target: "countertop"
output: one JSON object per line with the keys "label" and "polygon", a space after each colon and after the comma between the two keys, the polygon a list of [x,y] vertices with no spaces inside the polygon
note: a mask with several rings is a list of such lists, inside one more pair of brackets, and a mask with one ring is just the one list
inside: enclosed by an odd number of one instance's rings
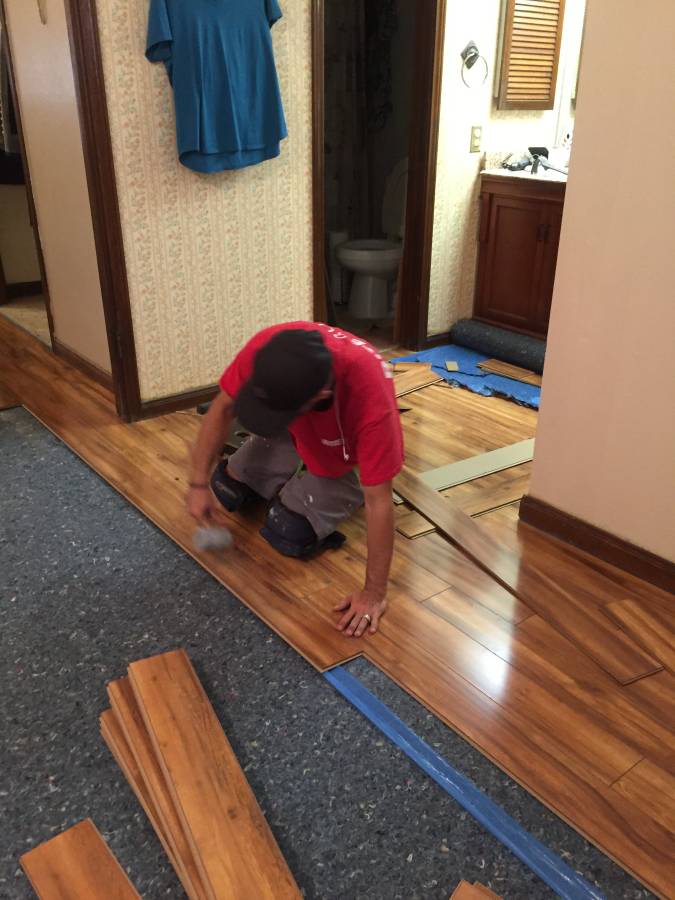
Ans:
{"label": "countertop", "polygon": [[507,178],[514,178],[522,180],[566,183],[568,176],[551,170],[546,170],[541,167],[535,176],[528,170],[514,172],[501,168],[491,168],[482,170],[480,175],[486,175]]}

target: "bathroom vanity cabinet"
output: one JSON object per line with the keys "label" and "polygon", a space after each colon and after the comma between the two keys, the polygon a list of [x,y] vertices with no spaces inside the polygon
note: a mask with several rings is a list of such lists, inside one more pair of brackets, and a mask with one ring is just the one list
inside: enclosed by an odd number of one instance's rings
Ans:
{"label": "bathroom vanity cabinet", "polygon": [[524,174],[508,175],[482,173],[481,178],[479,247],[474,312],[474,318],[503,327],[545,338],[547,333],[555,274],[566,182]]}

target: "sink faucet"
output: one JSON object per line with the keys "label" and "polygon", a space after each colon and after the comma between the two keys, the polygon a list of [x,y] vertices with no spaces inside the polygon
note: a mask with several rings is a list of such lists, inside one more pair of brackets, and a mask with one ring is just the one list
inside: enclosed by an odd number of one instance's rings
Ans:
{"label": "sink faucet", "polygon": [[545,169],[550,169],[561,174],[568,175],[567,171],[556,167],[550,164],[546,158],[540,155],[536,154],[533,158],[531,173],[532,175],[536,175],[540,165]]}

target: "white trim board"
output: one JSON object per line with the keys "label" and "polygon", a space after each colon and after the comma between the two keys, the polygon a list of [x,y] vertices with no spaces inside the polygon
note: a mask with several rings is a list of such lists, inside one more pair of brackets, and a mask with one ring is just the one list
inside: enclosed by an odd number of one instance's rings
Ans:
{"label": "white trim board", "polygon": [[[534,455],[535,438],[532,438],[428,471],[419,476],[428,486],[437,491],[441,491],[451,487],[531,461]],[[394,502],[399,504],[405,501],[395,493]]]}

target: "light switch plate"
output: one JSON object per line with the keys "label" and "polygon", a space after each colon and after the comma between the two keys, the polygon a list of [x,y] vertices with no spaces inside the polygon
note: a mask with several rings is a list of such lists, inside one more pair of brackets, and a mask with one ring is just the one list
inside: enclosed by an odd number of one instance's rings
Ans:
{"label": "light switch plate", "polygon": [[476,125],[471,127],[470,150],[471,153],[477,153],[481,151],[482,133],[482,126]]}

